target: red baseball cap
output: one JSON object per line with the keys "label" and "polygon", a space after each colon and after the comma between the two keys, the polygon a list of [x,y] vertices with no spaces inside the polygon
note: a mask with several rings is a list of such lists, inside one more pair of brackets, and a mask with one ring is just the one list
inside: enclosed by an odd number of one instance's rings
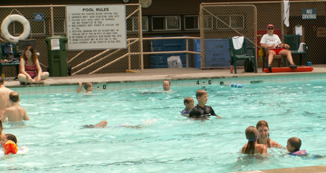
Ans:
{"label": "red baseball cap", "polygon": [[272,24],[268,24],[267,28],[272,27],[274,28],[274,25]]}

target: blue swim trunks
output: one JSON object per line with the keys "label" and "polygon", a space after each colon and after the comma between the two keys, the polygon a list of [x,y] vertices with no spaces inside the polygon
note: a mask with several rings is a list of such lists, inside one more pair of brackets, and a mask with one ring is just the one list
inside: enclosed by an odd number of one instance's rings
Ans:
{"label": "blue swim trunks", "polygon": [[190,114],[190,111],[189,111],[185,109],[180,113],[183,114]]}

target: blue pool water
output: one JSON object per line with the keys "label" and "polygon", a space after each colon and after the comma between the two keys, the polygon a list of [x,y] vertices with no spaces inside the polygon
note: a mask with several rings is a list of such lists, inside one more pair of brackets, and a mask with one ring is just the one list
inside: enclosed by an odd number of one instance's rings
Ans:
{"label": "blue pool water", "polygon": [[[18,145],[29,147],[29,153],[25,155],[16,155],[2,158],[0,162],[0,171],[15,172],[131,172],[229,172],[293,167],[298,166],[312,166],[325,164],[325,159],[304,159],[297,157],[282,156],[286,152],[281,149],[269,149],[267,158],[262,159],[245,157],[238,152],[246,142],[244,131],[250,125],[254,125],[260,120],[266,120],[270,127],[270,138],[285,146],[288,138],[296,136],[302,139],[302,149],[306,149],[308,153],[326,155],[325,147],[326,95],[325,88],[326,84],[325,80],[300,82],[276,83],[243,84],[247,89],[233,88],[226,86],[215,85],[192,87],[171,87],[176,92],[140,95],[141,92],[161,91],[161,87],[146,89],[129,89],[113,91],[95,92],[91,95],[72,93],[22,96],[20,104],[26,109],[31,119],[24,127],[14,127],[4,124],[4,133],[14,133],[18,139]],[[195,90],[204,88],[208,93],[208,103],[222,119],[211,118],[211,120],[203,122],[190,120],[181,116],[180,112],[184,109],[183,100],[187,95],[195,98]],[[107,120],[109,125],[113,126],[123,124],[136,125],[151,122],[140,129],[121,128],[89,129],[81,129],[81,125],[98,123],[102,120]]]}

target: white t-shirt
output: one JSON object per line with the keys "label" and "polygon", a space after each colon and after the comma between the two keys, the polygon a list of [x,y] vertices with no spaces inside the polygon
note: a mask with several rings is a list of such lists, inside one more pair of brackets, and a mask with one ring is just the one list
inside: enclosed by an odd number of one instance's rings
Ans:
{"label": "white t-shirt", "polygon": [[274,44],[278,45],[282,43],[278,35],[274,34],[271,36],[267,34],[264,34],[260,42],[261,43],[265,44],[266,45],[276,45]]}

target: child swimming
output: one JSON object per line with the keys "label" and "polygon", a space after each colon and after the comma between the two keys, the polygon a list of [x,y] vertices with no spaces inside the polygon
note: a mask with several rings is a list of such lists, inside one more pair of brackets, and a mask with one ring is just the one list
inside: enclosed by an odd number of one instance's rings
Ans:
{"label": "child swimming", "polygon": [[253,126],[249,126],[245,131],[246,139],[247,137],[248,141],[242,148],[242,153],[245,154],[262,154],[266,155],[267,153],[267,148],[266,146],[261,144],[257,144],[258,133],[257,129]]}

